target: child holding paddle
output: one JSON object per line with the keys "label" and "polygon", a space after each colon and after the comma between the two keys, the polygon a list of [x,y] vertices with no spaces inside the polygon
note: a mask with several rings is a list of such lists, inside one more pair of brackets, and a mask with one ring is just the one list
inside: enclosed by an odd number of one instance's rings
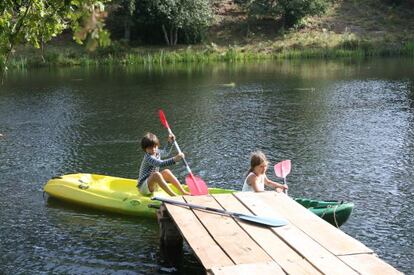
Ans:
{"label": "child holding paddle", "polygon": [[156,134],[148,133],[141,139],[141,146],[145,153],[141,164],[137,186],[140,192],[144,195],[150,195],[160,186],[165,192],[171,196],[176,196],[177,194],[168,186],[167,182],[171,182],[183,195],[191,195],[184,190],[180,183],[174,175],[168,168],[160,172],[160,168],[172,165],[184,158],[184,154],[180,153],[170,158],[163,160],[161,158],[170,154],[172,144],[174,140],[174,135],[169,135],[167,144],[163,150],[158,148],[160,144]]}
{"label": "child holding paddle", "polygon": [[242,191],[252,191],[257,192],[264,191],[265,185],[271,187],[275,188],[279,192],[288,189],[287,185],[285,185],[272,181],[267,178],[266,173],[268,166],[268,162],[266,157],[263,152],[259,151],[251,153],[250,164],[250,168],[247,173],[246,179],[245,179]]}

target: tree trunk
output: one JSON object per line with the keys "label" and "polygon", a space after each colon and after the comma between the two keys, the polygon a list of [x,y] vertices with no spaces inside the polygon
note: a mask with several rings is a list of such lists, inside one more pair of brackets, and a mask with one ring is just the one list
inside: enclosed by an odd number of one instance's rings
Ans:
{"label": "tree trunk", "polygon": [[29,1],[29,2],[26,7],[26,10],[24,14],[15,24],[13,28],[15,30],[14,32],[10,34],[9,41],[10,45],[8,50],[5,54],[6,56],[4,60],[4,63],[0,69],[0,71],[3,70],[1,78],[1,84],[3,84],[4,83],[5,75],[7,71],[7,65],[9,61],[11,55],[15,46],[16,41],[16,37],[17,37],[23,25],[23,23],[29,11],[32,7],[33,1]]}
{"label": "tree trunk", "polygon": [[165,40],[167,45],[170,45],[170,41],[169,41],[167,32],[165,27],[163,23],[162,26],[162,28],[164,35]]}
{"label": "tree trunk", "polygon": [[173,46],[174,45],[174,41],[173,32],[174,28],[175,27],[171,26],[169,35],[170,39],[170,45]]}
{"label": "tree trunk", "polygon": [[44,57],[44,42],[42,37],[40,45],[41,54],[41,58],[43,63],[46,63],[46,61]]}
{"label": "tree trunk", "polygon": [[175,35],[174,40],[174,45],[177,45],[178,37],[178,28],[175,28],[175,30],[174,37]]}
{"label": "tree trunk", "polygon": [[127,16],[124,20],[124,39],[129,42],[130,41],[131,33],[131,24],[129,16],[128,18]]}

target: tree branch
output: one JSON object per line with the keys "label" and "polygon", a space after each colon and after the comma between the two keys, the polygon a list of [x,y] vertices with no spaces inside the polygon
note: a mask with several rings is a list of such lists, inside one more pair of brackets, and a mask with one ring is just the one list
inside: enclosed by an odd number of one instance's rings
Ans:
{"label": "tree branch", "polygon": [[[11,30],[15,30],[10,34],[9,42],[10,44],[8,48],[6,53],[6,57],[4,63],[4,67],[7,68],[7,65],[10,58],[10,56],[15,46],[16,40],[18,36],[18,35],[22,28],[26,17],[33,4],[33,0],[30,0],[27,6],[24,14],[16,23]],[[2,79],[2,85],[4,80],[6,69],[3,70]]]}

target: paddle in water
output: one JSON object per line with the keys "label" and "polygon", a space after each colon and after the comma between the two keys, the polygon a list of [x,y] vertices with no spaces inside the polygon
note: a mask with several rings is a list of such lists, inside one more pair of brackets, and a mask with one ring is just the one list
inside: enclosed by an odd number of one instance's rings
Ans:
{"label": "paddle in water", "polygon": [[[183,158],[184,163],[189,174],[186,178],[185,180],[188,187],[190,191],[191,195],[204,195],[208,194],[208,189],[206,184],[200,177],[193,175],[193,174],[185,158]],[[170,135],[174,135],[173,134],[166,119],[164,112],[160,108],[159,113],[160,120],[163,125],[168,131]],[[174,144],[178,152],[180,153],[182,152],[175,138],[174,140]]]}
{"label": "paddle in water", "polygon": [[288,224],[287,220],[280,218],[268,217],[251,215],[240,213],[232,212],[221,209],[214,208],[197,205],[174,200],[162,197],[155,196],[151,200],[157,200],[162,202],[171,204],[175,205],[184,206],[194,209],[199,209],[207,211],[214,212],[221,214],[228,215],[235,218],[257,224],[264,225],[272,227],[276,227],[283,226]]}
{"label": "paddle in water", "polygon": [[[284,182],[284,183],[287,187],[287,183],[286,178],[289,173],[290,173],[291,169],[291,160],[284,160],[280,162],[276,164],[275,163],[274,169],[276,176],[280,178],[283,178]],[[285,190],[286,195],[287,194],[287,190]]]}

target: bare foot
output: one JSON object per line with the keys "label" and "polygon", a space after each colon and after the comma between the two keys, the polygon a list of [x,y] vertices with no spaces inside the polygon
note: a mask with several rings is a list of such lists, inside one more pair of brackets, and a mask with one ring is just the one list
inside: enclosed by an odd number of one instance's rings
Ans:
{"label": "bare foot", "polygon": [[191,193],[185,191],[184,190],[183,195],[191,195]]}

